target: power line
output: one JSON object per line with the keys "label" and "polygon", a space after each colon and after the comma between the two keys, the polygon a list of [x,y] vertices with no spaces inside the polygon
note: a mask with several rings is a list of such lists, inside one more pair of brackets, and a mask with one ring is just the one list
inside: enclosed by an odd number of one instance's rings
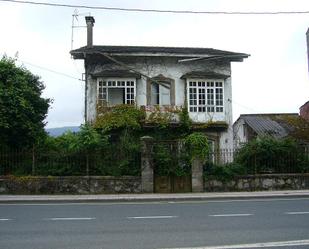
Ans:
{"label": "power line", "polygon": [[169,10],[151,9],[131,8],[111,7],[99,6],[79,5],[61,4],[57,3],[39,2],[31,1],[9,0],[0,0],[2,2],[10,2],[14,3],[27,4],[47,6],[57,7],[76,8],[80,8],[98,10],[120,11],[135,12],[148,12],[159,13],[182,14],[209,14],[216,15],[214,14],[225,15],[271,15],[292,14],[309,14],[309,10],[303,11],[263,11],[259,12],[253,11],[203,11],[181,10]]}
{"label": "power line", "polygon": [[77,78],[67,74],[60,72],[56,71],[40,66],[27,62],[23,60],[18,60],[24,64],[28,64],[29,65],[43,70],[48,71],[52,73],[60,75],[73,79],[77,80],[82,81],[82,79]]}

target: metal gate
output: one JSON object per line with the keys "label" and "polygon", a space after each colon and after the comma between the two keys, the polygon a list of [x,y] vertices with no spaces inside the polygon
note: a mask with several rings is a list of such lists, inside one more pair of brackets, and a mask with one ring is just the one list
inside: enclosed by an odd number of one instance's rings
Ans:
{"label": "metal gate", "polygon": [[152,149],[152,155],[154,170],[154,193],[179,193],[190,192],[192,191],[191,176],[191,166],[190,162],[183,151],[181,142],[177,140],[169,140],[165,141],[158,141],[154,142]]}
{"label": "metal gate", "polygon": [[156,176],[155,174],[154,181],[154,192],[157,193],[181,193],[192,192],[191,175],[181,176]]}

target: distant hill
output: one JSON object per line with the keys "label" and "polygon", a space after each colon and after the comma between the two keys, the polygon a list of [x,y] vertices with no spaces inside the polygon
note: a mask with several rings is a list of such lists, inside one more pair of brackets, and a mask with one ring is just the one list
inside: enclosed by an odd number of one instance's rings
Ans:
{"label": "distant hill", "polygon": [[51,136],[55,137],[60,136],[66,132],[69,131],[75,132],[79,132],[80,128],[79,126],[66,126],[68,127],[64,127],[50,128],[46,129],[46,132]]}

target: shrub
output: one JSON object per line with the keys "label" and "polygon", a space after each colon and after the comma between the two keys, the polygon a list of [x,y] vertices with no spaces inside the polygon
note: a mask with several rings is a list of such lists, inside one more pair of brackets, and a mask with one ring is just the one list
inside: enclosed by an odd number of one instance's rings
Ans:
{"label": "shrub", "polygon": [[232,180],[235,176],[240,175],[245,175],[247,172],[245,167],[240,164],[235,163],[231,163],[222,165],[219,165],[211,163],[206,163],[204,166],[204,177],[207,179],[216,179],[220,181],[225,182]]}
{"label": "shrub", "polygon": [[307,170],[306,168],[308,165],[308,159],[306,159],[304,154],[301,149],[296,142],[290,139],[275,139],[271,137],[264,137],[251,141],[245,145],[236,153],[235,158],[235,162],[241,164],[247,169],[248,173],[254,174],[259,173],[290,173],[303,172]]}

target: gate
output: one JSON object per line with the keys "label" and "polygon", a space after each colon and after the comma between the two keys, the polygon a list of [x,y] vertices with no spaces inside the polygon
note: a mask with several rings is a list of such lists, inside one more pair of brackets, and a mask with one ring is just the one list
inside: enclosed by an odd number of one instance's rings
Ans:
{"label": "gate", "polygon": [[167,140],[163,141],[157,141],[153,142],[152,153],[153,164],[154,174],[154,192],[159,193],[179,193],[190,192],[192,191],[191,176],[191,165],[190,160],[184,150],[183,146],[181,142],[177,140]]}

